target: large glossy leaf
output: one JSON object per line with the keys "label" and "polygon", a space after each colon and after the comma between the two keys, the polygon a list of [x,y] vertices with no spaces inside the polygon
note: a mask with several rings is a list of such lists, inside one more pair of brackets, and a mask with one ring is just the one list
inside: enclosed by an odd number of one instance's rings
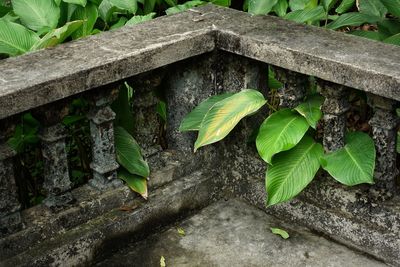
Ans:
{"label": "large glossy leaf", "polygon": [[264,15],[269,13],[276,4],[277,4],[278,0],[249,0],[248,7],[248,12],[254,15]]}
{"label": "large glossy leaf", "polygon": [[60,9],[53,0],[12,0],[13,9],[15,13],[19,16],[22,23],[29,28],[36,31],[43,33],[47,32],[57,27],[59,16],[60,18]]}
{"label": "large glossy leaf", "polygon": [[87,3],[87,0],[62,0],[67,3],[79,5],[80,6],[85,7]]}
{"label": "large glossy leaf", "polygon": [[210,2],[216,5],[227,7],[229,7],[231,4],[231,0],[207,0]]}
{"label": "large glossy leaf", "polygon": [[20,55],[30,50],[33,45],[40,40],[38,35],[25,27],[19,24],[2,19],[0,19],[0,54],[6,54],[12,56]]}
{"label": "large glossy leaf", "polygon": [[281,153],[274,157],[273,164],[269,166],[266,175],[266,188],[268,197],[267,201],[267,205],[272,205],[290,200],[302,191],[313,179],[320,166],[320,159],[323,155],[323,147],[319,143],[315,143],[313,139],[308,136],[304,136],[302,140],[293,149]]}
{"label": "large glossy leaf", "polygon": [[363,0],[358,3],[360,3],[359,5],[360,13],[376,16],[381,17],[385,17],[387,10],[380,0]]}
{"label": "large glossy leaf", "polygon": [[337,0],[322,0],[322,3],[325,10],[327,12],[336,4]]}
{"label": "large glossy leaf", "polygon": [[400,33],[399,33],[395,35],[394,35],[383,40],[383,42],[390,44],[396,45],[400,45]]}
{"label": "large glossy leaf", "polygon": [[134,191],[138,193],[146,200],[148,196],[147,179],[143,177],[129,173],[128,171],[123,168],[121,168],[118,172],[118,178],[126,182],[129,187]]}
{"label": "large glossy leaf", "polygon": [[326,15],[323,7],[319,5],[319,7],[313,9],[309,9],[299,10],[293,11],[285,15],[284,18],[290,20],[302,23],[309,21],[318,21],[326,18]]}
{"label": "large glossy leaf", "polygon": [[288,4],[288,0],[278,0],[277,4],[273,7],[273,11],[280,17],[282,17],[286,15],[287,14]]}
{"label": "large glossy leaf", "polygon": [[399,18],[400,18],[400,0],[380,0],[382,3],[387,9],[389,13]]}
{"label": "large glossy leaf", "polygon": [[327,28],[332,29],[337,29],[346,26],[359,26],[366,23],[376,23],[376,22],[381,20],[381,18],[377,16],[367,15],[369,14],[364,14],[356,12],[349,12],[351,13],[346,13],[340,16],[336,20],[332,22],[327,25]]}
{"label": "large glossy leaf", "polygon": [[7,6],[0,5],[0,18],[2,17],[11,11],[12,11],[12,8]]}
{"label": "large glossy leaf", "polygon": [[99,6],[98,8],[100,17],[104,22],[109,23],[112,17],[113,13],[117,11],[119,9],[111,3],[111,0],[103,0]]}
{"label": "large glossy leaf", "polygon": [[380,41],[384,39],[385,39],[385,35],[379,32],[372,31],[356,30],[357,31],[353,31],[349,32],[349,34],[358,36],[366,38],[373,40],[377,40]]}
{"label": "large glossy leaf", "polygon": [[400,20],[392,19],[386,19],[381,21],[380,21],[377,23],[379,32],[388,37],[395,34],[400,33]]}
{"label": "large glossy leaf", "polygon": [[236,125],[240,120],[246,116],[254,113],[266,103],[266,101],[261,93],[255,90],[250,89],[246,89],[220,101],[213,106],[205,115],[200,127],[198,137],[195,143],[195,151],[200,147],[219,141],[225,137]]}
{"label": "large glossy leaf", "polygon": [[73,13],[71,17],[72,20],[82,20],[84,21],[81,27],[75,31],[72,35],[72,39],[76,39],[90,35],[92,31],[97,19],[99,14],[98,13],[97,7],[92,3],[88,3],[85,7],[78,6]]}
{"label": "large glossy leaf", "polygon": [[322,96],[318,95],[314,95],[296,107],[295,110],[304,117],[312,128],[316,129],[316,126],[322,115],[321,108],[324,99]]}
{"label": "large glossy leaf", "polygon": [[144,14],[148,14],[152,12],[153,12],[156,2],[156,0],[145,0],[144,2],[144,6],[143,10]]}
{"label": "large glossy leaf", "polygon": [[131,101],[132,95],[130,94],[131,90],[130,86],[126,83],[124,85],[120,87],[119,93],[117,98],[112,104],[112,108],[116,114],[115,125],[119,126],[125,129],[129,134],[133,135],[134,131],[134,119],[133,114],[131,108]]}
{"label": "large glossy leaf", "polygon": [[341,14],[346,12],[354,6],[356,0],[342,0],[341,4],[337,7],[335,11],[340,14]]}
{"label": "large glossy leaf", "polygon": [[41,40],[36,43],[35,44],[31,49],[31,50],[35,50],[49,47],[53,47],[56,45],[61,43],[73,33],[80,27],[81,27],[83,23],[82,19],[78,21],[74,21],[66,23],[65,25],[60,28],[51,31],[41,38]]}
{"label": "large glossy leaf", "polygon": [[110,0],[110,3],[114,6],[122,10],[126,10],[133,14],[135,14],[137,10],[138,6],[137,4],[137,0]]}
{"label": "large glossy leaf", "polygon": [[183,132],[186,131],[196,131],[200,130],[200,127],[203,120],[206,114],[215,104],[224,99],[233,95],[233,93],[224,93],[224,94],[212,96],[209,98],[200,103],[193,111],[186,115],[182,121],[180,126],[179,131]]}
{"label": "large glossy leaf", "polygon": [[289,0],[289,6],[291,10],[291,11],[302,10],[306,8],[307,4],[309,4],[310,1],[308,0]]}
{"label": "large glossy leaf", "polygon": [[157,14],[153,12],[152,13],[145,15],[141,16],[137,15],[132,17],[131,19],[127,21],[125,25],[133,25],[141,23],[147,21],[151,20]]}
{"label": "large glossy leaf", "polygon": [[188,1],[183,4],[174,6],[167,9],[165,12],[168,15],[170,15],[185,11],[191,8],[201,5],[205,3],[204,1],[194,0],[192,1]]}
{"label": "large glossy leaf", "polygon": [[345,147],[329,154],[325,155],[321,161],[322,166],[333,178],[342,183],[349,186],[365,183],[373,184],[373,176],[375,164],[375,149],[373,140],[366,134],[361,132],[354,132],[347,135]]}
{"label": "large glossy leaf", "polygon": [[150,172],[147,162],[142,158],[140,147],[134,139],[126,130],[121,127],[115,127],[115,136],[116,156],[118,163],[126,169],[129,173],[141,176],[142,177],[148,177]]}
{"label": "large glossy leaf", "polygon": [[256,141],[257,150],[263,160],[271,164],[272,157],[279,152],[288,150],[294,147],[302,138],[307,131],[309,127],[307,120],[302,116],[289,109],[282,109],[269,116],[261,125]]}
{"label": "large glossy leaf", "polygon": [[128,20],[126,17],[120,17],[119,20],[110,27],[110,30],[112,30],[120,28],[125,25]]}

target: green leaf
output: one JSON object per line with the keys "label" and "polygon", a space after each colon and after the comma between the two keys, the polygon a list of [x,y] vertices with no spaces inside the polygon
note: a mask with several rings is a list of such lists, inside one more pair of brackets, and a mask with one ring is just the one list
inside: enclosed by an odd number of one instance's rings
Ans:
{"label": "green leaf", "polygon": [[167,122],[167,109],[166,102],[162,101],[160,101],[157,103],[156,110],[157,114],[159,115],[163,122]]}
{"label": "green leaf", "polygon": [[377,40],[380,41],[384,39],[385,39],[385,35],[379,32],[368,31],[360,30],[355,30],[357,31],[353,31],[349,32],[349,34],[366,38],[373,40]]}
{"label": "green leaf", "polygon": [[355,0],[343,0],[339,6],[337,7],[335,11],[340,14],[344,13],[346,12],[354,6],[355,2]]}
{"label": "green leaf", "polygon": [[269,13],[276,4],[277,4],[278,0],[249,0],[248,7],[248,12],[254,15],[264,15]]}
{"label": "green leaf", "polygon": [[111,3],[111,0],[103,0],[99,6],[98,11],[99,9],[99,14],[103,21],[107,23],[109,23],[111,18],[112,18],[113,13],[117,11],[119,9]]}
{"label": "green leaf", "polygon": [[320,120],[322,116],[321,107],[324,101],[323,97],[319,95],[314,95],[306,100],[306,101],[302,103],[295,108],[296,111],[305,118],[310,126],[315,129],[319,120]]}
{"label": "green leaf", "polygon": [[165,2],[165,4],[166,2],[168,6],[176,6],[177,4],[177,0],[164,0]]}
{"label": "green leaf", "polygon": [[118,171],[118,178],[126,182],[129,187],[134,191],[138,193],[145,199],[149,198],[148,197],[147,179],[143,177],[129,173],[128,171],[121,167]]}
{"label": "green leaf", "polygon": [[144,3],[144,9],[143,7],[144,14],[148,14],[152,12],[153,12],[156,2],[156,0],[145,0]]}
{"label": "green leaf", "polygon": [[94,4],[90,3],[89,3],[84,7],[78,6],[73,13],[71,17],[72,20],[82,20],[84,21],[82,25],[72,34],[72,39],[76,39],[90,35],[93,29],[97,19],[99,15],[98,12],[97,8]]}
{"label": "green leaf", "polygon": [[183,228],[179,227],[178,226],[177,231],[180,236],[185,236],[186,234]]}
{"label": "green leaf", "polygon": [[168,15],[170,15],[185,11],[191,8],[201,5],[205,3],[204,1],[194,0],[192,1],[188,1],[183,4],[174,6],[167,9],[165,12]]}
{"label": "green leaf", "polygon": [[275,74],[273,70],[269,67],[268,70],[268,88],[271,89],[281,89],[283,86],[284,85],[275,78]]}
{"label": "green leaf", "polygon": [[229,7],[231,4],[231,0],[207,0],[210,2],[214,4],[215,5],[223,6],[225,7]]}
{"label": "green leaf", "polygon": [[373,176],[375,165],[375,149],[373,140],[366,134],[361,132],[348,133],[346,140],[347,144],[343,148],[324,156],[321,162],[322,167],[335,179],[341,183],[350,186],[365,183],[373,184]]}
{"label": "green leaf", "polygon": [[82,121],[86,119],[86,116],[82,115],[68,115],[63,118],[62,123],[67,126],[69,126],[75,124],[77,122]]}
{"label": "green leaf", "polygon": [[284,18],[290,20],[302,23],[309,21],[318,21],[326,18],[326,15],[323,7],[321,6],[316,7],[318,8],[313,9],[309,9],[299,10],[293,11],[284,16]]}
{"label": "green leaf", "polygon": [[280,17],[282,17],[286,15],[287,14],[288,4],[288,0],[278,0],[277,4],[273,7],[273,11]]}
{"label": "green leaf", "polygon": [[396,35],[394,34],[400,33],[400,21],[398,20],[390,19],[386,19],[381,21],[380,21],[377,23],[379,32],[387,36]]}
{"label": "green leaf", "polygon": [[398,152],[400,155],[400,133],[398,130],[397,134],[396,147],[397,154]]}
{"label": "green leaf", "polygon": [[115,128],[115,136],[116,156],[118,163],[126,169],[129,173],[137,175],[144,177],[149,177],[150,171],[147,162],[142,158],[141,151],[139,146],[133,137],[123,128],[119,126]]}
{"label": "green leaf", "polygon": [[39,36],[35,33],[31,31],[23,26],[19,24],[2,19],[0,19],[0,54],[6,54],[10,56],[14,56],[22,54],[28,52],[35,43],[39,40]]}
{"label": "green leaf", "polygon": [[153,13],[155,12],[149,14],[141,16],[137,15],[132,17],[131,19],[127,21],[125,25],[133,25],[141,23],[147,21],[151,20],[156,14],[157,13]]}
{"label": "green leaf", "polygon": [[4,16],[11,11],[12,11],[12,8],[11,7],[7,7],[7,6],[0,5],[0,18]]}
{"label": "green leaf", "polygon": [[62,0],[67,3],[79,5],[80,6],[85,7],[87,3],[87,0]]}
{"label": "green leaf", "polygon": [[110,0],[110,3],[114,6],[122,10],[126,10],[133,14],[135,14],[137,10],[138,6],[137,4],[137,0]]}
{"label": "green leaf", "polygon": [[224,93],[224,94],[212,96],[209,98],[200,103],[194,110],[185,116],[180,125],[179,131],[183,132],[186,131],[196,131],[200,130],[201,124],[204,118],[207,113],[215,104],[224,99],[233,95],[233,93]]}
{"label": "green leaf", "polygon": [[272,233],[280,236],[284,239],[288,239],[289,237],[289,235],[286,231],[279,228],[270,228],[270,229]]}
{"label": "green leaf", "polygon": [[396,45],[400,45],[400,33],[397,34],[383,40],[384,44],[385,43]]}
{"label": "green leaf", "polygon": [[66,23],[65,25],[60,28],[56,29],[53,30],[49,32],[38,41],[31,49],[31,51],[49,47],[53,47],[56,45],[61,43],[79,28],[83,23],[82,19],[79,21],[74,21]]}
{"label": "green leaf", "polygon": [[267,205],[274,205],[291,199],[301,192],[313,179],[320,166],[320,159],[323,155],[323,147],[319,143],[315,143],[313,139],[308,136],[304,136],[302,140],[292,149],[281,153],[275,156],[273,162],[274,164],[269,166],[266,173],[266,186],[268,198],[267,201]]}
{"label": "green leaf", "polygon": [[289,0],[289,6],[291,10],[292,11],[301,10],[305,9],[306,6],[309,1],[307,0]]}
{"label": "green leaf", "polygon": [[382,17],[382,18],[386,16],[387,10],[385,6],[384,6],[380,0],[361,0],[359,6],[360,13],[361,13],[374,16]]}
{"label": "green leaf", "polygon": [[382,4],[386,7],[389,13],[399,18],[400,18],[400,0],[380,0]]}
{"label": "green leaf", "polygon": [[246,116],[254,113],[266,103],[266,101],[263,96],[258,90],[246,89],[238,93],[224,99],[215,104],[206,114],[201,124],[198,136],[194,146],[196,151],[198,148],[221,140],[233,129],[240,120]]}
{"label": "green leaf", "polygon": [[328,11],[336,4],[337,0],[322,0],[322,3],[324,8],[326,12],[330,12]]}
{"label": "green leaf", "polygon": [[119,93],[117,98],[112,104],[112,108],[113,110],[116,114],[115,125],[119,126],[125,129],[130,135],[134,135],[134,118],[131,109],[131,98],[132,98],[130,93],[131,89],[129,85],[125,82],[124,85],[120,87]]}
{"label": "green leaf", "polygon": [[160,267],[166,267],[166,265],[165,258],[162,256],[161,255],[160,262]]}
{"label": "green leaf", "polygon": [[346,13],[340,16],[339,18],[332,22],[327,25],[327,28],[332,29],[337,29],[346,26],[359,26],[366,23],[376,23],[376,22],[381,20],[381,18],[376,16],[369,15],[356,12],[349,12],[351,13]]}
{"label": "green leaf", "polygon": [[111,30],[117,29],[125,25],[128,20],[126,17],[120,17],[118,21],[111,26],[110,29]]}
{"label": "green leaf", "polygon": [[13,9],[15,13],[19,16],[22,23],[29,28],[33,30],[45,33],[57,27],[58,21],[60,17],[60,9],[53,0],[12,0]]}
{"label": "green leaf", "polygon": [[302,138],[307,131],[309,127],[307,120],[305,118],[289,109],[282,109],[272,114],[262,123],[256,141],[256,146],[259,154],[264,161],[271,164],[272,157],[279,152],[288,150],[294,147]]}

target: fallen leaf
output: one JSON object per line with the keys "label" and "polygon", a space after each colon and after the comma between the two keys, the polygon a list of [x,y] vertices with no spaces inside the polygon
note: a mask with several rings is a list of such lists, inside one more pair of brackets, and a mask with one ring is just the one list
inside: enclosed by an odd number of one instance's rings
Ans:
{"label": "fallen leaf", "polygon": [[132,211],[138,207],[137,205],[127,206],[129,205],[126,205],[119,207],[118,210],[123,211],[129,212]]}
{"label": "fallen leaf", "polygon": [[182,236],[185,236],[185,232],[183,228],[179,227],[177,229],[178,234]]}
{"label": "fallen leaf", "polygon": [[289,238],[289,234],[284,230],[277,228],[270,228],[270,229],[272,233],[280,236],[284,239],[288,239]]}
{"label": "fallen leaf", "polygon": [[162,256],[161,255],[160,262],[160,267],[166,267],[165,258]]}

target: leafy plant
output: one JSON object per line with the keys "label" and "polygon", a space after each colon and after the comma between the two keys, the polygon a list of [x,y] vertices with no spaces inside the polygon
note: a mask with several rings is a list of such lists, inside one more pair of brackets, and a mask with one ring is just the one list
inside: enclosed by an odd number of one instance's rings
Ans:
{"label": "leafy plant", "polygon": [[[372,140],[367,134],[360,132],[348,133],[346,146],[337,151],[325,154],[322,145],[313,139],[313,132],[322,115],[321,110],[323,99],[320,95],[311,95],[305,101],[293,109],[281,109],[269,115],[261,125],[256,140],[256,145],[259,155],[268,165],[266,176],[267,205],[274,205],[291,199],[301,192],[314,178],[316,174],[321,167],[330,173],[334,179],[346,185],[354,185],[364,183],[373,183],[373,173],[375,165],[375,148]],[[246,89],[234,94],[225,94],[211,97],[204,101],[182,120],[180,131],[198,131],[198,136],[195,145],[195,151],[200,147],[223,139],[236,125],[243,117],[253,114],[267,102],[259,91]]]}

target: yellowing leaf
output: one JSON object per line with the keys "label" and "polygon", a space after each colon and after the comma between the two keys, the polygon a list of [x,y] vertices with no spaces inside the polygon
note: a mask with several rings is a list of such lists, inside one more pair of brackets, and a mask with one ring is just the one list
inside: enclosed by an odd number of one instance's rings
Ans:
{"label": "yellowing leaf", "polygon": [[160,262],[160,267],[166,267],[165,258],[162,256],[161,255]]}
{"label": "yellowing leaf", "polygon": [[178,234],[182,236],[185,236],[185,232],[183,228],[179,227],[177,229]]}
{"label": "yellowing leaf", "polygon": [[283,239],[287,239],[289,238],[289,234],[284,230],[277,228],[270,228],[270,229],[273,234],[280,235]]}
{"label": "yellowing leaf", "polygon": [[195,143],[195,151],[200,147],[222,140],[237,124],[242,118],[255,112],[264,105],[266,101],[261,93],[256,90],[246,89],[220,101],[213,106],[206,114],[200,126],[198,137]]}

